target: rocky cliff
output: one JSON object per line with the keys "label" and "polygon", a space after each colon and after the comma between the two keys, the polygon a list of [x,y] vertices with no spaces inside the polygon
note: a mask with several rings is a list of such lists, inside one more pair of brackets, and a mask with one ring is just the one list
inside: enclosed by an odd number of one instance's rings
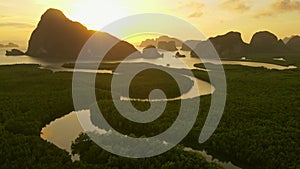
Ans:
{"label": "rocky cliff", "polygon": [[[262,31],[254,34],[249,44],[245,43],[242,39],[240,33],[236,32],[230,32],[226,34],[211,38],[207,41],[199,43],[195,49],[200,51],[206,49],[208,45],[209,41],[210,41],[218,53],[221,58],[240,58],[244,56],[255,56],[267,54],[271,54],[270,56],[274,54],[278,55],[283,55],[287,53],[295,53],[299,52],[300,44],[300,37],[296,36],[289,40],[286,45],[281,39],[279,39],[273,34],[267,31]],[[195,52],[191,51],[191,55],[196,58]]]}
{"label": "rocky cliff", "polygon": [[[248,46],[245,42],[244,43],[241,37],[241,34],[237,32],[229,32],[228,34],[222,35],[216,37],[210,38],[206,41],[199,43],[198,44],[195,50],[200,50],[198,51],[207,50],[208,43],[211,42],[211,43],[214,47],[220,56],[221,57],[240,57],[240,56],[245,54],[247,50]],[[196,57],[195,53],[193,51],[191,56]]]}
{"label": "rocky cliff", "polygon": [[[70,59],[76,59],[81,49],[86,42],[95,32],[88,29],[78,22],[74,22],[70,20],[60,11],[56,9],[48,9],[42,16],[40,21],[37,27],[33,32],[29,41],[28,49],[26,54],[30,56],[57,59],[65,58]],[[124,41],[121,41],[111,49],[105,57],[106,60],[118,60],[123,59],[129,55],[137,51],[134,46]],[[104,40],[109,41],[109,38],[114,39],[114,36],[103,33],[107,39]]]}
{"label": "rocky cliff", "polygon": [[197,40],[188,40],[186,41],[182,44],[181,49],[183,51],[192,51],[190,50],[195,49],[198,44],[202,42],[203,41]]}
{"label": "rocky cliff", "polygon": [[267,31],[262,31],[254,34],[251,40],[250,45],[250,49],[249,49],[251,53],[270,53],[287,52],[288,50],[288,49],[282,40],[280,40],[273,34]]}
{"label": "rocky cliff", "polygon": [[287,42],[286,46],[290,49],[294,51],[296,51],[300,52],[300,36],[295,36],[293,37]]}
{"label": "rocky cliff", "polygon": [[244,42],[243,41],[241,37],[241,33],[237,32],[230,32],[226,34],[212,38],[209,38],[209,39],[214,46],[217,51],[218,51],[219,55],[224,56],[240,56],[246,53],[247,49],[247,44]]}
{"label": "rocky cliff", "polygon": [[175,47],[181,47],[183,42],[176,38],[169,37],[167,36],[160,36],[160,37],[153,39],[147,39],[141,42],[142,43],[138,46],[142,47],[153,46],[158,47],[158,44],[161,42],[165,43],[172,42],[172,43],[175,42]]}
{"label": "rocky cliff", "polygon": [[154,59],[163,57],[163,54],[160,54],[155,46],[151,45],[146,47],[143,49],[142,57],[148,59]]}
{"label": "rocky cliff", "polygon": [[168,51],[177,51],[177,50],[176,46],[175,41],[171,41],[167,42],[163,41],[159,41],[161,42],[158,42],[157,48]]}

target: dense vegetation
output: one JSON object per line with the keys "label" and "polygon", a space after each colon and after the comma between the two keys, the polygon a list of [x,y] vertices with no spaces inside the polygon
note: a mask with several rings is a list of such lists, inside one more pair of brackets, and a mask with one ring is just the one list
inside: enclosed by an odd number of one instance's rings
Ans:
{"label": "dense vegetation", "polygon": [[[210,96],[201,97],[201,105],[198,119],[193,129],[188,136],[182,143],[184,146],[207,150],[216,157],[220,159],[233,161],[244,168],[299,168],[300,160],[299,156],[300,150],[300,127],[299,123],[300,119],[299,109],[300,90],[299,69],[294,69],[281,71],[262,68],[254,68],[242,66],[225,65],[228,88],[227,101],[223,118],[218,128],[214,134],[205,144],[201,145],[197,142],[198,138],[210,105]],[[119,115],[112,103],[106,104],[99,100],[99,104],[103,111],[103,113],[112,126],[120,132],[127,134],[134,133],[135,136],[152,136],[162,132],[170,126],[177,116],[178,109],[180,105],[178,101],[167,102],[169,105],[163,115],[156,121],[150,124],[135,124]],[[194,70],[195,76],[204,80],[208,80],[207,73],[202,71]],[[138,103],[137,108],[143,107],[146,103]]]}
{"label": "dense vegetation", "polygon": [[[189,135],[180,143],[184,146],[207,150],[211,154],[222,160],[229,160],[245,168],[299,168],[300,160],[300,113],[300,86],[299,69],[281,71],[247,67],[225,65],[228,89],[227,101],[224,114],[218,128],[212,137],[205,143],[200,146],[197,141],[210,105],[210,96],[202,97],[199,115],[197,121]],[[183,151],[181,146],[175,148],[171,151],[157,157],[146,159],[130,159],[118,157],[103,150],[90,141],[85,135],[81,135],[72,146],[73,153],[80,154],[81,162],[72,162],[68,153],[47,142],[43,141],[39,136],[41,128],[47,123],[72,111],[71,87],[72,73],[54,73],[50,71],[37,69],[35,65],[18,65],[16,66],[0,66],[0,73],[0,148],[0,168],[132,168],[136,166],[143,168],[177,168],[183,165],[187,168],[193,168],[198,166],[204,168],[218,168],[213,164],[208,164],[200,156],[190,152]],[[151,124],[137,124],[129,121],[119,115],[112,104],[109,92],[110,86],[107,82],[111,82],[111,75],[107,74],[98,75],[96,83],[96,92],[100,107],[105,117],[111,125],[121,132],[135,137],[156,135],[170,126],[176,117],[179,105],[178,101],[168,102],[167,109],[159,119]],[[138,109],[145,110],[149,107],[149,103],[132,102]],[[193,70],[196,77],[208,80],[207,74],[203,71]],[[141,78],[146,74],[142,74],[137,79]],[[154,73],[150,71],[145,73]]]}
{"label": "dense vegetation", "polygon": [[141,168],[158,169],[156,168],[169,169],[175,169],[180,168],[187,169],[191,168],[204,169],[215,169],[220,167],[213,163],[207,163],[205,159],[198,154],[193,152],[188,152],[184,150],[182,146],[178,146],[167,152],[161,155],[154,157],[150,158],[138,159],[132,159],[120,157],[113,155],[102,149],[100,147],[90,140],[88,136],[84,134],[81,134],[72,145],[73,152],[72,153],[76,154],[80,154],[80,158],[83,166],[87,166],[93,168],[120,168],[124,169]]}
{"label": "dense vegetation", "polygon": [[[217,157],[224,160],[232,160],[245,167],[252,168],[299,168],[300,160],[299,156],[300,150],[300,110],[299,106],[300,90],[300,82],[299,69],[280,71],[261,68],[254,68],[239,66],[225,66],[228,87],[227,102],[222,120],[213,136],[204,144],[200,146],[196,141],[193,147],[198,148],[204,148]],[[183,143],[189,145],[193,142],[195,137],[199,136],[203,120],[207,111],[210,97],[206,97],[201,100],[205,102],[202,106],[198,122],[195,126],[193,130]],[[205,73],[197,71],[197,75],[205,76]]]}
{"label": "dense vegetation", "polygon": [[40,70],[36,66],[30,65],[19,65],[17,66],[1,66],[0,75],[1,82],[0,85],[0,140],[0,168],[62,168],[63,166],[66,168],[72,168],[72,162],[68,153],[51,144],[44,141],[39,137],[41,128],[46,124],[58,117],[60,117],[73,110],[72,104],[70,82],[72,78],[71,74],[61,73],[54,74],[50,71]]}
{"label": "dense vegetation", "polygon": [[[137,165],[141,168],[175,168],[180,165],[183,168],[191,168],[191,166],[199,166],[199,168],[220,168],[214,164],[206,162],[200,155],[190,152],[185,152],[179,147],[166,154],[154,158],[137,160],[122,158],[113,155],[98,148],[100,147],[87,149],[86,154],[97,153],[93,158],[88,158],[94,162],[86,161],[82,149],[75,146],[77,151],[80,151],[83,160],[79,162],[72,162],[69,154],[65,151],[60,149],[54,145],[45,141],[40,138],[40,134],[41,128],[54,119],[69,113],[74,109],[71,94],[72,73],[53,73],[47,70],[40,70],[37,65],[14,65],[12,66],[1,66],[0,69],[0,128],[0,168],[59,168],[133,168]],[[108,74],[104,74],[98,79],[102,79],[102,84],[99,80],[96,85],[96,90],[97,96],[103,100],[110,98],[108,90],[109,85],[103,83],[103,80],[109,82],[112,76]],[[96,164],[97,158],[107,157],[107,162],[100,161]],[[90,140],[86,146],[96,147]],[[77,141],[78,145],[87,144],[84,142]]]}

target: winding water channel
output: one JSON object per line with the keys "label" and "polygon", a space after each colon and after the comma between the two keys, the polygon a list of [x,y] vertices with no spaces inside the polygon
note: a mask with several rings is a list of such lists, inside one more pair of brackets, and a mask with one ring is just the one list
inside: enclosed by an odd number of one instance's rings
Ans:
{"label": "winding water channel", "polygon": [[[89,110],[84,110],[79,112],[71,112],[64,116],[53,121],[49,124],[44,127],[41,132],[41,138],[50,142],[54,144],[60,148],[71,152],[71,146],[72,142],[76,139],[81,132],[88,131],[94,131],[96,130],[101,133],[105,133],[106,131],[98,128],[91,123],[87,124],[87,128],[83,129],[79,122],[78,117],[88,120],[85,121],[90,121],[90,114]],[[15,57],[8,57],[0,54],[0,65],[27,64],[40,64],[42,69],[47,69],[51,70],[55,72],[60,71],[73,72],[74,70],[61,67],[61,63],[54,65],[31,58],[27,56]],[[182,68],[181,64],[179,64],[178,59],[182,62],[190,69],[195,69],[194,64],[199,63],[199,59],[189,57],[183,58],[175,58],[171,56],[166,55],[167,57],[156,59],[136,59],[129,62],[135,63],[139,63],[143,62],[150,63],[157,65],[166,66],[174,68]],[[211,94],[215,90],[213,86],[206,82],[201,80],[194,77],[189,77],[194,83],[193,87],[186,93],[176,98],[168,99],[170,100],[185,99],[197,97]],[[223,64],[236,65],[241,65],[255,67],[264,67],[268,69],[276,69],[278,70],[293,69],[297,67],[293,66],[283,66],[272,64],[255,62],[239,61],[222,61]],[[208,160],[206,161],[212,161],[217,163],[227,169],[237,169],[240,167],[234,166],[231,162],[225,163],[213,158],[212,156],[203,151],[194,150],[190,148],[185,148],[185,151],[190,151],[195,152],[200,154]],[[113,74],[112,70],[97,70],[96,73],[106,73]],[[89,73],[94,73],[94,70],[83,70],[75,70],[77,71]],[[77,160],[80,158],[74,155],[72,160]],[[127,100],[131,98],[119,98]],[[199,93],[194,91],[199,89]],[[142,99],[137,101],[143,101]]]}

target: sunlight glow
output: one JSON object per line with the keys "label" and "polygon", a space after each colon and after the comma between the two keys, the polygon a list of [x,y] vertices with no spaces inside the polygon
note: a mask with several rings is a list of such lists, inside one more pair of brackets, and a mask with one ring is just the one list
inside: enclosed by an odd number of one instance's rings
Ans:
{"label": "sunlight glow", "polygon": [[[42,14],[49,8],[55,8],[60,10],[71,20],[80,22],[89,29],[100,30],[105,26],[121,18],[132,15],[146,13],[156,13],[169,14],[186,20],[194,25],[207,36],[212,37],[226,33],[230,31],[237,31],[242,33],[243,39],[248,43],[256,31],[269,30],[277,35],[281,39],[299,34],[299,25],[300,27],[299,13],[294,7],[289,10],[282,6],[273,2],[282,2],[273,0],[257,1],[250,2],[244,1],[250,8],[242,14],[238,11],[225,9],[219,6],[220,0],[150,0],[146,1],[138,0],[21,0],[12,0],[6,1],[2,0],[0,3],[0,41],[6,43],[12,41],[12,39],[17,39],[25,46],[34,28],[38,23]],[[189,17],[194,13],[203,13],[198,17]],[[17,26],[21,23],[32,26],[21,27]],[[131,41],[137,41],[140,37],[131,38]],[[267,12],[270,16],[262,16],[263,12]],[[185,38],[194,39],[194,37],[187,37]],[[275,9],[273,4],[277,5]]]}
{"label": "sunlight glow", "polygon": [[90,29],[100,30],[103,27],[108,24],[125,16],[129,15],[128,10],[124,5],[122,7],[122,1],[120,0],[112,0],[108,1],[98,0],[78,0],[74,5],[71,16],[70,15],[71,19],[78,21],[82,23],[88,27]]}

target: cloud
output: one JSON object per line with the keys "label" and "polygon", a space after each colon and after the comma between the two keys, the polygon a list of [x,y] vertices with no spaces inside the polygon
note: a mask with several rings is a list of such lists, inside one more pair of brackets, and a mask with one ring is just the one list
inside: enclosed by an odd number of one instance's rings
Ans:
{"label": "cloud", "polygon": [[205,5],[201,2],[192,1],[188,1],[184,4],[185,6],[185,7],[189,8],[198,9],[202,9]]}
{"label": "cloud", "polygon": [[[188,1],[179,2],[179,8],[180,10],[184,10],[185,12],[190,13],[188,16],[190,18],[196,18],[200,17],[204,14],[203,12],[203,8],[206,6],[201,2],[193,0],[190,0]],[[190,12],[187,12],[188,11]]]}
{"label": "cloud", "polygon": [[192,18],[197,18],[202,16],[203,14],[203,12],[201,11],[196,11],[192,13],[187,17]]}
{"label": "cloud", "polygon": [[263,11],[261,11],[256,13],[254,16],[254,18],[269,17],[275,15],[275,12],[267,10]]}
{"label": "cloud", "polygon": [[299,11],[300,13],[300,1],[292,0],[277,0],[276,2],[271,5],[271,8],[278,11],[283,12],[295,11]]}
{"label": "cloud", "polygon": [[274,16],[281,13],[293,12],[296,11],[300,12],[300,1],[296,0],[277,0],[269,6],[268,9],[257,12],[257,13],[253,16],[257,18],[264,17]]}
{"label": "cloud", "polygon": [[11,22],[7,22],[3,23],[0,23],[0,27],[8,27],[23,28],[30,28],[35,27],[33,25],[25,23]]}
{"label": "cloud", "polygon": [[250,6],[243,0],[222,0],[218,5],[220,8],[228,11],[242,13],[249,10],[250,8]]}

